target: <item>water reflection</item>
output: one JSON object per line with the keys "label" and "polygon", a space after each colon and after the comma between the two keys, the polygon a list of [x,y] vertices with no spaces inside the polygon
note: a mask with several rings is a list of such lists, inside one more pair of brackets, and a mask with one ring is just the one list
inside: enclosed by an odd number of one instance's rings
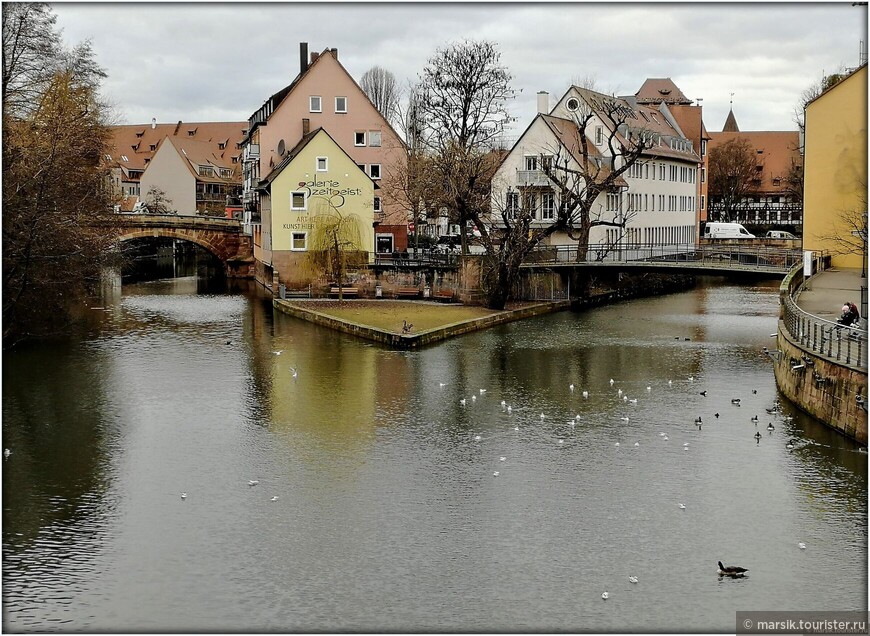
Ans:
{"label": "water reflection", "polygon": [[[761,352],[776,324],[776,282],[745,287],[712,283],[687,293],[507,324],[414,352],[395,352],[278,314],[257,287],[223,281],[218,288],[191,277],[106,287],[105,310],[93,310],[90,335],[11,353],[4,362],[3,435],[13,453],[4,464],[4,627],[13,630],[138,631],[730,631],[737,609],[866,608],[867,462],[857,446],[788,406],[766,413],[779,400],[768,359]],[[718,580],[715,563],[719,559],[751,568],[745,581]],[[653,577],[665,565],[669,576]]]}

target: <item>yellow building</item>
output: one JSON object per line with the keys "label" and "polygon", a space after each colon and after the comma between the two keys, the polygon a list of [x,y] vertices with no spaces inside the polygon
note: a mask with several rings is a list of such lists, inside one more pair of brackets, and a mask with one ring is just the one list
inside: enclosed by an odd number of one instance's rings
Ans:
{"label": "yellow building", "polygon": [[[864,251],[867,222],[867,121],[868,115],[867,92],[867,65],[865,64],[807,104],[806,113],[804,176],[804,221],[803,246],[805,250],[826,251],[832,254],[832,266],[840,268],[861,268],[866,255]],[[863,231],[863,238],[853,234]]]}
{"label": "yellow building", "polygon": [[312,270],[305,267],[309,252],[322,250],[322,229],[327,223],[342,219],[354,226],[355,232],[343,232],[344,238],[351,242],[342,246],[343,252],[374,253],[375,183],[334,140],[325,130],[319,128],[303,136],[297,146],[284,153],[284,157],[258,186],[270,204],[262,210],[262,246],[254,255],[279,276],[281,282],[293,286],[312,282]]}

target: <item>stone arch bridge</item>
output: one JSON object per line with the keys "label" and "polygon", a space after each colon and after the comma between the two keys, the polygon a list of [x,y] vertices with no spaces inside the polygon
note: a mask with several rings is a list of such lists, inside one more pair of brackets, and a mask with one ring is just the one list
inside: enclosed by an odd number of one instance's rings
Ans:
{"label": "stone arch bridge", "polygon": [[213,217],[180,215],[134,214],[120,214],[113,218],[115,231],[120,242],[142,238],[170,238],[188,241],[196,244],[207,250],[224,263],[227,276],[235,278],[253,278],[253,257],[251,237],[242,232],[241,224],[239,220]]}

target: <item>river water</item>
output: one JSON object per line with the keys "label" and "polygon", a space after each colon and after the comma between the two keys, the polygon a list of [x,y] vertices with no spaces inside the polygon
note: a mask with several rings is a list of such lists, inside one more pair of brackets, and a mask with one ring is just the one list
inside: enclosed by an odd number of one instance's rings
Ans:
{"label": "river water", "polygon": [[[271,631],[516,632],[734,631],[737,610],[867,610],[867,456],[858,446],[784,404],[776,413],[767,413],[779,400],[769,360],[761,351],[776,328],[778,281],[743,286],[711,281],[691,291],[575,313],[565,312],[496,327],[413,352],[393,351],[278,314],[253,287],[219,291],[194,277],[117,286],[81,336],[8,353],[3,364],[3,446],[12,452],[3,463],[3,628],[15,632],[267,632]],[[743,580],[717,577],[718,560],[750,569]]]}

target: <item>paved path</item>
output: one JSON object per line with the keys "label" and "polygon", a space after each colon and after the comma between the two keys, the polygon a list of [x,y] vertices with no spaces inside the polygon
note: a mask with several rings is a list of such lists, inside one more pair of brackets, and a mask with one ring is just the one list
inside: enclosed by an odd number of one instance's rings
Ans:
{"label": "paved path", "polygon": [[[841,309],[845,301],[850,301],[860,308],[860,286],[867,286],[867,276],[861,277],[861,269],[831,269],[817,274],[796,300],[798,306],[806,312],[827,320],[837,321],[841,314]],[[862,320],[867,318],[862,315]]]}

